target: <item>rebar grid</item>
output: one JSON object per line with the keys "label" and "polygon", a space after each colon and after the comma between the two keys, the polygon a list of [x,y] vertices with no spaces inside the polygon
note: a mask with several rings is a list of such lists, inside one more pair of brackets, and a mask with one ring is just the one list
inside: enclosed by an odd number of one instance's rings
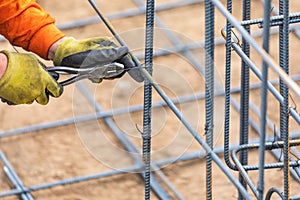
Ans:
{"label": "rebar grid", "polygon": [[[279,15],[268,18],[268,6],[265,7],[265,18],[250,20],[250,1],[245,1],[243,22],[239,22],[231,15],[232,11],[231,7],[234,2],[227,0],[227,9],[217,0],[206,0],[206,29],[205,42],[201,41],[198,43],[186,45],[180,44],[180,40],[166,30],[165,34],[171,39],[174,44],[173,50],[186,56],[196,69],[206,77],[206,92],[174,99],[170,99],[151,76],[151,64],[153,56],[169,55],[171,51],[155,52],[152,56],[152,52],[153,22],[147,23],[146,52],[146,67],[150,65],[150,73],[141,67],[140,71],[144,74],[146,81],[145,97],[147,106],[137,105],[127,108],[121,108],[117,110],[104,111],[99,104],[82,84],[78,84],[79,88],[92,105],[96,107],[96,115],[86,115],[59,121],[25,127],[0,133],[0,138],[40,130],[96,119],[104,119],[109,127],[129,152],[140,152],[138,148],[134,145],[114,123],[110,117],[114,115],[141,110],[145,113],[144,129],[145,149],[143,158],[147,165],[141,161],[139,157],[135,157],[135,164],[130,167],[117,171],[112,171],[91,175],[67,179],[51,183],[47,183],[35,186],[24,186],[22,182],[4,154],[0,151],[0,157],[3,164],[5,173],[16,189],[0,193],[0,197],[18,195],[23,199],[34,199],[29,192],[110,176],[130,171],[135,172],[147,172],[141,174],[145,181],[145,199],[150,199],[150,187],[160,199],[171,199],[170,195],[160,184],[166,185],[177,199],[185,199],[180,193],[164,175],[159,166],[169,163],[173,163],[175,159],[171,158],[152,163],[150,157],[151,122],[151,103],[153,107],[168,106],[202,147],[205,150],[184,155],[176,162],[203,157],[207,157],[207,199],[214,199],[219,197],[212,193],[213,179],[211,167],[213,160],[239,191],[239,199],[251,199],[253,196],[258,199],[271,199],[272,194],[276,193],[283,199],[293,199],[298,197],[290,197],[290,185],[289,172],[299,181],[299,160],[291,158],[289,151],[293,151],[293,155],[299,155],[298,151],[291,146],[299,146],[300,141],[292,138],[288,128],[289,124],[289,113],[299,125],[299,116],[295,108],[289,105],[289,88],[300,98],[300,90],[295,81],[300,79],[289,76],[288,63],[289,59],[289,28],[291,23],[298,23],[298,13],[289,13],[288,5],[289,1],[280,1]],[[177,103],[199,100],[204,98],[207,102],[206,113],[206,125],[205,132],[207,136],[206,142],[198,134],[176,107]],[[213,149],[212,126],[213,128],[213,96],[225,95],[225,115],[224,146]],[[214,46],[224,44],[226,39],[226,77],[225,88],[221,88],[217,79],[216,84],[220,90],[214,91],[215,78],[213,73],[214,61]],[[280,131],[274,130],[276,137],[267,136],[265,130],[275,124],[268,117],[266,113],[267,89],[273,94],[281,106]],[[267,46],[270,26],[280,26],[279,31],[281,40],[279,49],[280,53],[280,66],[268,55]],[[264,188],[264,171],[271,168],[284,168],[284,188]],[[230,132],[229,126],[230,122],[230,105],[241,113],[240,144],[230,144],[229,136]],[[242,66],[246,71],[242,70],[242,79],[241,87],[231,87],[231,60],[232,50],[241,57]],[[225,41],[214,37],[214,9],[218,9],[227,19]],[[154,1],[147,1],[151,9],[147,10],[141,0],[134,0],[139,8],[118,13],[117,17],[125,17],[139,15],[146,12],[149,21],[150,17],[154,17]],[[262,49],[254,40],[254,35],[248,34],[249,29],[245,30],[242,26],[250,27],[250,25],[259,23],[265,29],[262,37],[265,42]],[[250,92],[262,86],[262,100],[261,111],[248,99]],[[260,53],[264,61],[262,73],[249,56],[250,45],[255,50]],[[258,165],[248,165],[247,150],[260,148],[260,160]],[[191,54],[191,50],[205,47],[207,57],[205,67]],[[179,1],[160,6],[162,10],[190,4],[203,3],[203,1]],[[266,150],[271,150],[280,162],[272,163],[265,164],[264,155]],[[248,170],[259,171],[260,176],[258,188],[253,184],[251,178],[247,173]],[[232,38],[233,28],[237,29],[243,37],[242,49]],[[248,71],[250,68],[262,82],[256,85],[248,83],[249,79]],[[274,70],[281,79],[279,83],[268,79],[268,67]],[[162,98],[163,102],[152,102],[152,98],[147,98],[151,93],[152,86]],[[79,20],[64,28],[77,27],[98,21],[94,18],[84,22]],[[254,128],[260,137],[255,141],[249,140],[248,127]],[[248,109],[253,111],[261,119],[259,123],[252,119]],[[229,169],[238,170],[241,176],[238,181]],[[240,104],[233,98],[233,93],[242,95]],[[227,168],[222,162],[217,154],[224,153]],[[166,29],[165,24],[156,16],[156,24]],[[157,181],[150,170],[155,170],[161,181]],[[283,150],[283,157],[275,153],[277,149]],[[230,150],[232,150],[233,163],[229,160]],[[275,88],[275,84],[280,84],[280,92]],[[241,151],[246,153],[241,153],[239,160],[236,155]],[[297,35],[297,29],[293,28],[295,35]],[[247,185],[252,190],[247,192]],[[269,5],[270,1],[266,1],[266,5]]]}

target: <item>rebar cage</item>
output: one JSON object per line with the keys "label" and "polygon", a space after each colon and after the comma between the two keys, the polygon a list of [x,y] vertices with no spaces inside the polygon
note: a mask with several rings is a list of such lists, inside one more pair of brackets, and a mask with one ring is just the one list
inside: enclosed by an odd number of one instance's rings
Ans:
{"label": "rebar cage", "polygon": [[[125,104],[120,103],[120,108],[117,100],[109,106],[97,97],[98,89],[85,82],[76,84],[66,100],[73,103],[69,113],[46,120],[29,121],[28,125],[12,128],[4,125],[0,135],[1,139],[2,187],[0,198],[47,199],[36,194],[36,192],[73,184],[83,184],[92,180],[100,180],[127,173],[129,177],[139,175],[144,183],[144,193],[133,195],[130,199],[197,199],[270,199],[274,196],[283,199],[300,199],[299,186],[300,179],[299,160],[299,129],[300,117],[297,110],[300,94],[300,89],[297,83],[299,76],[297,51],[300,34],[298,28],[300,3],[296,1],[282,0],[273,1],[269,0],[256,1],[183,0],[161,2],[137,0],[130,1],[135,7],[107,14],[107,18],[102,13],[102,6],[99,10],[95,1],[89,0],[98,15],[62,23],[57,26],[68,33],[84,27],[93,33],[96,26],[106,26],[121,44],[138,50],[132,54],[137,58],[135,61],[144,77],[143,103],[135,103],[135,97],[127,97]],[[110,166],[99,170],[97,164],[93,164],[88,175],[75,172],[68,177],[57,175],[55,180],[36,184],[27,177],[37,172],[32,169],[20,170],[23,162],[30,163],[31,159],[22,158],[20,150],[28,150],[30,155],[30,145],[44,137],[44,132],[51,135],[54,131],[64,135],[64,127],[78,133],[83,144],[94,157]],[[168,126],[168,122],[164,123],[158,133],[170,132],[175,134],[178,140],[189,138],[187,144],[182,147],[179,141],[167,151],[155,150],[156,145],[154,125],[162,120],[161,110],[165,111],[165,116],[173,115],[172,124],[181,124],[180,131]],[[199,170],[193,171],[193,175],[205,174],[201,180],[194,182],[190,176],[188,183],[195,184],[195,189],[204,191],[193,195],[188,185],[178,187],[179,175],[170,174],[169,168],[188,161],[194,162]],[[177,23],[187,23],[188,19],[180,18],[181,9],[189,9],[192,15],[197,17],[189,28],[199,30],[199,37],[189,38],[173,30],[174,23],[165,23],[167,13],[175,10]],[[123,34],[119,34],[109,23],[124,19],[135,22],[135,17],[144,18],[146,28]],[[121,91],[133,94],[142,87],[127,80],[123,82],[104,83],[118,94],[106,94],[110,98],[121,98],[125,93],[117,93]],[[160,66],[158,60],[175,54],[183,60],[175,76],[171,76],[175,68]],[[26,141],[28,146],[15,151],[10,151],[9,145],[16,140]],[[97,144],[96,140],[112,141],[120,150],[116,151],[104,150],[106,143]],[[224,182],[226,176],[225,184],[237,189],[233,191],[215,192],[216,187],[222,187],[218,181]],[[187,87],[183,87],[184,91],[174,95],[175,87],[179,88],[190,78],[196,82],[186,82],[188,86],[195,84],[191,90],[187,92]],[[139,117],[142,128],[137,125],[127,131],[125,124],[135,120],[130,118]],[[2,111],[15,113],[26,111],[31,108],[9,108],[2,106]],[[54,144],[40,144],[39,148],[60,148]],[[102,154],[114,157],[113,161],[106,161]],[[177,79],[173,85],[169,87],[166,80]],[[214,176],[214,165],[222,176]],[[189,112],[186,116],[185,109],[194,109],[194,116]],[[135,46],[142,34],[142,46]],[[93,191],[102,186],[100,183],[93,186]],[[3,115],[2,124],[9,123]],[[118,123],[122,116],[125,120],[124,124]],[[278,177],[276,184],[270,176]],[[87,199],[92,199],[87,191],[85,195]],[[89,134],[99,130],[102,134]],[[204,180],[202,188],[196,186]],[[57,99],[52,109],[60,103]],[[100,195],[100,199],[112,198]],[[49,150],[44,156],[52,155]],[[128,43],[127,37],[134,37]],[[180,71],[190,69],[186,74]],[[43,112],[43,108],[38,107],[38,111]],[[63,160],[56,155],[61,162],[69,162]],[[99,123],[106,127],[97,127]],[[98,153],[97,146],[102,146]],[[45,168],[55,165],[50,163]],[[182,127],[186,130],[181,134]],[[142,66],[140,60],[145,60]],[[121,194],[117,199],[123,199]],[[201,167],[205,162],[206,168]],[[136,133],[132,139],[132,132]],[[104,139],[111,137],[115,139]]]}

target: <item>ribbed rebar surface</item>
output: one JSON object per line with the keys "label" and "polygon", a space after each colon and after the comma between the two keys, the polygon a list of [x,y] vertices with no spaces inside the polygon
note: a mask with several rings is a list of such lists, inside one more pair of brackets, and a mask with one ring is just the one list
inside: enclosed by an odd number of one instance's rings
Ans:
{"label": "ribbed rebar surface", "polygon": [[[150,194],[151,186],[150,188],[151,160],[151,120],[152,98],[152,87],[149,81],[145,79],[144,92],[144,107],[143,130],[143,157],[145,164],[145,199],[150,199]],[[154,15],[155,4],[154,6],[155,0],[147,0],[146,13],[146,35],[145,42],[146,40],[145,47],[145,63],[146,69],[150,75],[152,75],[153,55],[153,41],[154,25],[154,21],[155,13]]]}
{"label": "ribbed rebar surface", "polygon": [[[249,67],[242,59],[241,68],[241,90],[240,105],[242,105],[240,111],[240,145],[246,144],[248,143],[249,131],[249,86],[250,78],[249,71]],[[248,20],[250,19],[251,7],[251,1],[249,0],[244,0],[243,3],[243,20]],[[250,46],[248,42],[248,41],[243,38],[242,41],[242,48],[243,52],[248,56],[246,57],[250,57]],[[242,165],[247,165],[248,163],[248,152],[247,150],[240,152],[240,161]],[[240,174],[239,178],[240,182],[246,187],[247,187],[247,185],[244,181],[243,177]],[[244,27],[247,32],[250,32],[250,26],[246,25]],[[242,199],[241,195],[238,199]]]}
{"label": "ribbed rebar surface", "polygon": [[[206,54],[205,63],[205,92],[206,116],[205,114],[206,120],[206,125],[205,129],[206,141],[210,148],[213,148],[213,138],[214,116],[214,79],[215,81],[214,72],[214,16],[214,7],[212,3],[208,0],[206,0],[205,3],[205,56]],[[210,155],[208,155],[206,161],[206,199],[208,200],[212,199],[212,161]]]}
{"label": "ribbed rebar surface", "polygon": [[[290,158],[289,137],[289,90],[287,86],[280,80],[280,92],[284,99],[284,103],[280,107],[280,133],[281,137],[284,142],[283,152],[284,156],[283,155],[284,169],[284,200],[288,200],[290,196],[290,184],[289,186],[290,178],[290,174],[289,163]],[[279,38],[279,47],[280,65],[287,74],[289,74],[289,1],[283,0],[279,0],[279,14],[283,15],[283,22],[280,27]]]}

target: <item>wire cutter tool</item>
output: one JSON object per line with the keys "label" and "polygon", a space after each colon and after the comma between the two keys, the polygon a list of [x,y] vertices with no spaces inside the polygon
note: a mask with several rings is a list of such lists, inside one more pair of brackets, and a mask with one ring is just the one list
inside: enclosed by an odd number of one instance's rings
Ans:
{"label": "wire cutter tool", "polygon": [[57,80],[58,80],[60,74],[68,75],[75,75],[70,78],[61,82],[58,83],[62,85],[63,86],[65,86],[76,82],[80,80],[88,78],[90,80],[94,83],[98,83],[103,79],[108,79],[117,78],[117,77],[122,75],[122,73],[125,73],[124,66],[123,64],[116,62],[115,62],[103,65],[97,65],[92,67],[80,68],[64,66],[59,66],[47,67],[46,69],[51,76]]}

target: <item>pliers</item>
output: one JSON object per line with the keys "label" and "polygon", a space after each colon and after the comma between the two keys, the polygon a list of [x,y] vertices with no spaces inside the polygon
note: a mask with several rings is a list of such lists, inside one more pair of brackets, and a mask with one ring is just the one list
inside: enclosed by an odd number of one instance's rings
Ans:
{"label": "pliers", "polygon": [[116,62],[115,62],[103,65],[97,65],[92,67],[80,68],[65,66],[59,66],[47,67],[46,69],[54,79],[58,80],[59,76],[59,74],[64,74],[75,75],[70,78],[61,82],[59,82],[60,85],[65,86],[73,83],[80,80],[88,78],[90,80],[94,83],[99,83],[103,79],[109,79],[116,78],[122,75],[122,73],[125,73],[124,65],[120,63]]}

